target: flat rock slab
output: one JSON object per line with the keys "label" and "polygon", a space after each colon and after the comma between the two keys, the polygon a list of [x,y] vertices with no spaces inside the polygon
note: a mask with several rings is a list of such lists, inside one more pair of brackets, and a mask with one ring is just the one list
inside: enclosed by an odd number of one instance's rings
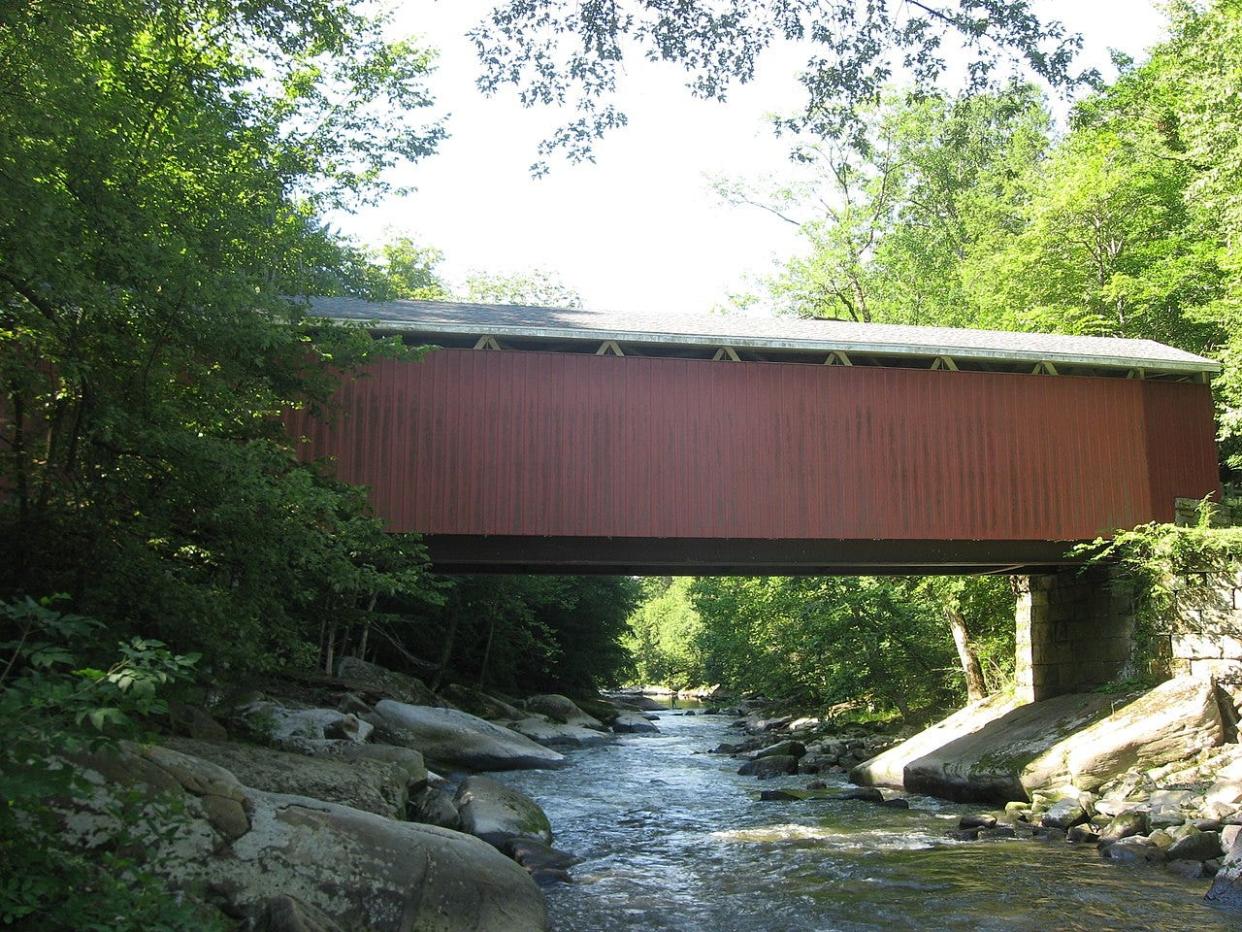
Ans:
{"label": "flat rock slab", "polygon": [[540,714],[531,714],[516,720],[503,722],[505,726],[546,747],[590,747],[607,743],[613,739],[610,734],[577,724],[564,724],[553,721]]}
{"label": "flat rock slab", "polygon": [[318,758],[246,744],[210,742],[184,738],[169,738],[165,745],[178,751],[215,764],[233,773],[244,786],[264,791],[289,793],[333,802],[396,819],[404,818],[408,796],[409,777],[406,769],[398,763],[377,760]]}
{"label": "flat rock slab", "polygon": [[568,725],[576,725],[588,729],[603,730],[603,725],[599,720],[583,711],[570,698],[557,694],[546,694],[529,697],[525,704],[528,710],[545,716],[555,722]]}
{"label": "flat rock slab", "polygon": [[1170,680],[1147,692],[1122,696],[1096,693],[1066,695],[1024,705],[1011,695],[993,696],[972,705],[897,746],[853,768],[850,778],[857,783],[900,787],[907,791],[963,801],[1003,802],[1029,799],[1032,790],[1069,784],[1093,791],[1113,776],[1132,768],[1146,769],[1188,758],[1223,741],[1224,734],[1211,680],[1187,677]]}
{"label": "flat rock slab", "polygon": [[[391,819],[330,802],[243,787],[231,773],[208,761],[159,746],[137,749],[126,746],[122,752],[89,763],[100,804],[84,801],[68,822],[83,839],[96,843],[125,830],[106,802],[107,793],[133,786],[176,796],[186,819],[176,834],[158,830],[137,839],[145,848],[150,869],[177,885],[218,890],[233,914],[262,914],[270,910],[273,898],[289,897],[323,928],[401,932],[418,929],[442,932],[538,932],[547,928],[546,906],[537,886],[525,870],[484,841],[458,832]],[[213,800],[236,801],[244,816],[240,827],[222,826],[206,805]]]}
{"label": "flat rock slab", "polygon": [[453,767],[483,771],[517,769],[549,768],[563,766],[565,761],[563,756],[512,730],[459,710],[410,705],[390,700],[383,700],[376,704],[376,711],[401,742],[421,752],[427,759]]}

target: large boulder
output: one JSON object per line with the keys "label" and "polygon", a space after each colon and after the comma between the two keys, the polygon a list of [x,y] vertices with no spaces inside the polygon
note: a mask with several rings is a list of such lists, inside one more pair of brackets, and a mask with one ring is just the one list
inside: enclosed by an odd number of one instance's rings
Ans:
{"label": "large boulder", "polygon": [[391,700],[383,700],[376,704],[376,711],[388,727],[391,737],[419,751],[429,760],[452,767],[474,770],[501,770],[558,767],[564,764],[563,756],[514,731],[459,710],[411,705]]}
{"label": "large boulder", "polygon": [[650,733],[659,733],[659,728],[639,712],[623,711],[614,718],[611,727],[615,733],[629,734]]}
{"label": "large boulder", "polygon": [[1121,696],[1097,693],[1066,695],[1023,705],[1011,694],[997,695],[975,703],[925,731],[855,767],[850,774],[853,782],[900,787],[907,791],[955,799],[1000,802],[1029,799],[1032,791],[1069,784],[1092,792],[1129,769],[1145,770],[1189,758],[1223,741],[1224,733],[1212,681],[1187,677],[1171,680],[1148,692]]}
{"label": "large boulder", "polygon": [[428,786],[423,788],[412,796],[409,810],[410,818],[414,821],[438,826],[447,829],[460,830],[461,824],[460,815],[450,793],[437,787]]}
{"label": "large boulder", "polygon": [[524,717],[525,713],[514,705],[494,695],[459,684],[448,684],[442,691],[444,697],[456,707],[485,719],[493,721],[515,720]]}
{"label": "large boulder", "polygon": [[546,815],[536,802],[526,795],[491,778],[483,776],[471,776],[462,782],[453,801],[460,815],[462,830],[499,848],[513,838],[529,839],[550,845],[553,839],[552,828]]}
{"label": "large boulder", "polygon": [[1214,682],[1210,679],[1179,677],[1165,682],[1049,749],[1046,755],[1051,766],[1060,765],[1073,784],[1081,789],[1094,790],[1115,776],[1132,768],[1145,770],[1194,757],[1202,750],[1221,745],[1225,736]]}
{"label": "large boulder", "polygon": [[374,730],[374,726],[353,714],[325,708],[296,708],[263,699],[259,699],[238,707],[237,711],[248,729],[262,738],[280,745],[295,746],[305,740],[341,739],[364,743]]}
{"label": "large boulder", "polygon": [[244,744],[211,742],[182,738],[171,738],[165,744],[175,750],[218,765],[234,774],[246,787],[273,792],[283,792],[333,802],[396,819],[405,818],[408,799],[409,774],[399,763],[363,759],[308,758],[304,755]]}
{"label": "large boulder", "polygon": [[376,743],[358,744],[351,741],[326,739],[321,741],[310,740],[299,743],[296,749],[300,754],[350,761],[376,762],[398,766],[405,775],[407,784],[414,788],[428,782],[429,776],[422,754],[411,748]]}
{"label": "large boulder", "polygon": [[1242,834],[1230,833],[1234,837],[1229,849],[1206,897],[1208,901],[1227,908],[1242,911]]}
{"label": "large boulder", "polygon": [[352,657],[343,657],[338,661],[336,669],[337,677],[353,690],[410,704],[438,707],[444,707],[448,704],[434,693],[418,678]]}
{"label": "large boulder", "polygon": [[791,755],[774,755],[765,757],[756,758],[746,762],[736,771],[741,775],[752,775],[764,779],[776,776],[792,774],[797,772],[798,764],[798,758]]}
{"label": "large boulder", "polygon": [[[220,766],[167,748],[130,748],[118,754],[99,755],[78,764],[95,790],[93,796],[67,804],[66,832],[82,846],[113,846],[126,828],[115,817],[115,801],[122,786],[147,791],[154,800],[168,800],[182,821],[177,832],[169,832],[167,823],[155,823],[141,839],[148,859],[146,867],[187,892],[211,890],[226,901],[231,915],[253,915],[268,910],[273,897],[290,897],[305,906],[321,927],[382,932],[432,928],[446,932],[504,932],[547,929],[544,900],[527,872],[483,841],[457,832],[387,818],[329,802],[244,787]],[[222,828],[205,803],[211,798],[238,802],[245,821]]]}
{"label": "large boulder", "polygon": [[525,703],[528,710],[541,714],[555,722],[598,730],[602,730],[604,726],[599,720],[583,711],[571,700],[563,695],[553,694],[531,696]]}
{"label": "large boulder", "polygon": [[551,720],[540,714],[530,714],[515,720],[503,722],[506,726],[540,744],[549,747],[588,747],[607,743],[611,737],[606,733],[576,724],[565,724]]}

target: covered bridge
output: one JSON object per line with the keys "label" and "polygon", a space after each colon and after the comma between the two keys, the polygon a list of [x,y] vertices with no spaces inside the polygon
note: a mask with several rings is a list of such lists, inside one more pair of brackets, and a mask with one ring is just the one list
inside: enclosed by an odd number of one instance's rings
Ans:
{"label": "covered bridge", "polygon": [[1213,361],[1149,341],[728,315],[646,317],[579,310],[412,301],[373,304],[350,299],[315,299],[312,314],[340,320],[373,321],[378,331],[439,348],[417,362],[383,362],[340,388],[338,417],[325,423],[297,411],[288,419],[308,458],[330,457],[341,480],[369,486],[375,508],[393,530],[424,532],[434,561],[443,570],[686,573],[1025,571],[1064,564],[1071,545],[1120,528],[1174,517],[1174,500],[1219,493],[1212,407],[1207,380],[1217,367]]}

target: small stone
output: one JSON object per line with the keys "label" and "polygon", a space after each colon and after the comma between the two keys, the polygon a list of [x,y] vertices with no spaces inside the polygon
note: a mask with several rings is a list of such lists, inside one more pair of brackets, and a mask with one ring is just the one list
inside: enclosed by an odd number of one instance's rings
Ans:
{"label": "small stone", "polygon": [[806,788],[809,790],[821,790],[827,788],[827,783],[817,780],[807,784]]}
{"label": "small stone", "polygon": [[175,733],[196,739],[210,741],[225,741],[229,738],[226,729],[207,712],[200,707],[183,703],[170,703],[168,715]]}
{"label": "small stone", "polygon": [[1148,841],[1163,850],[1170,848],[1176,839],[1168,832],[1162,829],[1158,829],[1147,835]]}
{"label": "small stone", "polygon": [[753,775],[762,779],[769,777],[796,773],[797,767],[797,758],[789,755],[774,755],[747,761],[736,771],[740,775]]}
{"label": "small stone", "polygon": [[558,882],[571,882],[568,868],[579,862],[580,858],[529,838],[511,838],[501,846],[501,850],[528,871],[536,882],[542,886]]}
{"label": "small stone", "polygon": [[793,740],[787,740],[764,748],[755,752],[755,759],[776,756],[790,756],[801,759],[806,753],[806,747],[801,742]]}
{"label": "small stone", "polygon": [[1020,801],[1011,801],[1006,803],[1004,809],[1006,813],[1014,814],[1028,812],[1031,808],[1031,803]]}
{"label": "small stone", "polygon": [[1113,818],[1100,834],[1100,841],[1111,842],[1127,837],[1145,834],[1148,830],[1148,821],[1146,813],[1136,810],[1131,810],[1120,814]]}
{"label": "small stone", "polygon": [[847,791],[839,795],[838,799],[845,800],[854,800],[878,803],[884,803],[884,798],[882,793],[879,789],[872,787],[859,787]]}
{"label": "small stone", "polygon": [[889,808],[904,809],[908,809],[910,808],[908,800],[898,797],[883,800],[880,804]]}
{"label": "small stone", "polygon": [[1186,860],[1203,861],[1221,856],[1221,835],[1217,832],[1196,832],[1177,840],[1168,848],[1167,853],[1170,860]]}
{"label": "small stone", "polygon": [[760,801],[803,801],[806,797],[799,795],[796,792],[782,789],[766,789],[760,791],[759,797]]}
{"label": "small stone", "polygon": [[1094,831],[1091,825],[1086,823],[1073,826],[1066,832],[1067,841],[1074,843],[1094,843],[1098,841],[1100,837],[1098,833]]}
{"label": "small stone", "polygon": [[1101,849],[1101,855],[1107,859],[1126,864],[1149,864],[1160,863],[1165,860],[1165,852],[1146,838],[1135,835],[1121,839]]}
{"label": "small stone", "polygon": [[338,711],[360,717],[370,716],[374,714],[374,709],[367,703],[354,693],[346,692],[337,706]]}
{"label": "small stone", "polygon": [[1188,879],[1200,879],[1204,877],[1209,876],[1203,862],[1198,860],[1179,860],[1168,861],[1167,868],[1172,872]]}
{"label": "small stone", "polygon": [[206,795],[200,798],[207,820],[220,834],[231,841],[238,839],[250,830],[250,823],[242,803],[225,797],[214,795]]}
{"label": "small stone", "polygon": [[996,825],[997,820],[994,816],[983,814],[963,815],[959,820],[959,829],[983,828],[990,828]]}
{"label": "small stone", "polygon": [[408,814],[411,821],[432,825],[453,830],[460,830],[461,824],[460,815],[451,795],[444,790],[433,787],[427,787],[410,799]]}
{"label": "small stone", "polygon": [[960,841],[975,841],[979,840],[981,828],[972,828],[974,829],[952,830],[946,833],[949,838]]}
{"label": "small stone", "polygon": [[1066,829],[1088,820],[1088,815],[1085,808],[1077,799],[1067,798],[1057,802],[1041,817],[1041,824],[1046,827],[1061,829]]}
{"label": "small stone", "polygon": [[1227,852],[1231,850],[1237,842],[1239,835],[1242,834],[1242,825],[1229,824],[1222,827],[1221,832],[1222,849]]}

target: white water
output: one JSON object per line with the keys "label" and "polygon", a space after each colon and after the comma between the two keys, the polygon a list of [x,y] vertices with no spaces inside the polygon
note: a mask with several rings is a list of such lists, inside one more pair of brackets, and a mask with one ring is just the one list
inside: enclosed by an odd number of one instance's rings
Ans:
{"label": "white water", "polygon": [[1242,928],[1242,917],[1214,909],[1201,901],[1209,882],[1184,880],[1161,869],[1119,866],[1101,859],[1094,847],[1032,840],[953,842],[943,836],[963,813],[981,809],[915,796],[908,812],[856,801],[759,802],[759,788],[804,786],[811,776],[762,781],[737,775],[738,760],[704,752],[739,735],[723,716],[687,716],[663,714],[660,735],[624,736],[611,745],[567,752],[571,764],[563,770],[507,773],[500,778],[533,796],[546,810],[556,833],[556,845],[585,859],[572,870],[576,882],[547,888],[549,908],[557,932],[629,930],[788,932],[795,930],[977,929],[985,930],[1114,929],[1207,930]]}

